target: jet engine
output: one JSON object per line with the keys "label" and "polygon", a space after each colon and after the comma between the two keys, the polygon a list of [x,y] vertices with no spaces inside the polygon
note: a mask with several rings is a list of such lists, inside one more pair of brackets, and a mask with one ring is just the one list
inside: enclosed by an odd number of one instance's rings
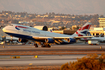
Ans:
{"label": "jet engine", "polygon": [[50,43],[54,43],[54,39],[50,38],[48,38],[44,40],[46,41],[44,42]]}
{"label": "jet engine", "polygon": [[20,42],[27,42],[28,40],[20,38],[17,40]]}
{"label": "jet engine", "polygon": [[70,43],[75,43],[77,41],[73,38],[69,38],[65,40],[69,41],[67,42]]}
{"label": "jet engine", "polygon": [[45,31],[48,31],[48,27],[46,26],[34,26],[34,28]]}

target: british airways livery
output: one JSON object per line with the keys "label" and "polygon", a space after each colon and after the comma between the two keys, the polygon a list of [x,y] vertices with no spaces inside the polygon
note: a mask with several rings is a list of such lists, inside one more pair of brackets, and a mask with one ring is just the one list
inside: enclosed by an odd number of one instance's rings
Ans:
{"label": "british airways livery", "polygon": [[51,47],[51,44],[56,43],[54,44],[58,44],[67,43],[65,44],[69,43],[68,44],[77,42],[76,41],[76,39],[84,38],[93,37],[91,36],[86,36],[89,29],[91,25],[92,24],[88,22],[84,25],[72,35],[68,35],[55,33],[46,31],[39,30],[35,28],[27,26],[16,24],[12,24],[7,26],[3,28],[3,30],[6,34],[16,37],[18,37],[20,42],[28,42],[26,41],[30,40],[34,41],[34,46],[37,47],[38,47],[38,43],[39,45],[40,43],[41,47]]}

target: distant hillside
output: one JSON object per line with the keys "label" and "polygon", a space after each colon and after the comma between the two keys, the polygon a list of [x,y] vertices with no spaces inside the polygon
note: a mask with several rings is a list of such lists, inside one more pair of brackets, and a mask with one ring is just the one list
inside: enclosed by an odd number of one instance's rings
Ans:
{"label": "distant hillside", "polygon": [[0,11],[4,10],[7,11],[21,12],[36,13],[40,14],[48,12],[62,13],[69,14],[100,14],[105,15],[105,7],[104,9],[105,5],[105,0],[0,0]]}

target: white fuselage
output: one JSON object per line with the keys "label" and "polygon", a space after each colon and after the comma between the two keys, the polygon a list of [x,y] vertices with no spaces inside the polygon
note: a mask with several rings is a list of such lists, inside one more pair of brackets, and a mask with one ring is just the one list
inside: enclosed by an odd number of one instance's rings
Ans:
{"label": "white fuselage", "polygon": [[[14,25],[8,26],[7,25],[4,29],[3,27],[3,31],[5,31],[5,33],[8,33],[21,35],[34,36],[43,37],[41,36],[48,37],[70,37],[70,35],[67,35],[55,33],[46,31],[39,30],[35,28],[27,26],[24,26],[28,28],[19,28],[19,30],[17,29],[16,28],[17,25],[15,23]],[[21,26],[23,25],[18,25]]]}
{"label": "white fuselage", "polygon": [[23,39],[31,40],[40,42],[49,43],[55,43],[56,41],[56,43],[60,42],[61,43],[65,42],[70,43],[75,43],[76,41],[76,39],[80,38],[78,39],[83,38],[87,38],[86,35],[91,25],[92,24],[88,22],[84,25],[72,35],[68,35],[55,33],[52,32],[39,30],[35,28],[27,26],[22,25],[14,24],[9,25],[3,28],[3,31],[8,34],[12,36],[17,37],[20,39],[20,38]]}

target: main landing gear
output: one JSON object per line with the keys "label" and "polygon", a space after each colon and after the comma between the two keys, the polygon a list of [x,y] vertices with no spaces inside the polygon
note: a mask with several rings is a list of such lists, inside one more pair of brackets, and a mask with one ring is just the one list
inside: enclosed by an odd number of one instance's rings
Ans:
{"label": "main landing gear", "polygon": [[[50,48],[52,46],[48,43],[43,43],[42,42],[41,47],[46,47]],[[38,48],[38,44],[36,43],[34,44],[35,48]]]}
{"label": "main landing gear", "polygon": [[46,47],[50,48],[52,46],[49,44],[42,44],[41,47]]}
{"label": "main landing gear", "polygon": [[38,45],[38,44],[34,44],[34,45],[37,49]]}

